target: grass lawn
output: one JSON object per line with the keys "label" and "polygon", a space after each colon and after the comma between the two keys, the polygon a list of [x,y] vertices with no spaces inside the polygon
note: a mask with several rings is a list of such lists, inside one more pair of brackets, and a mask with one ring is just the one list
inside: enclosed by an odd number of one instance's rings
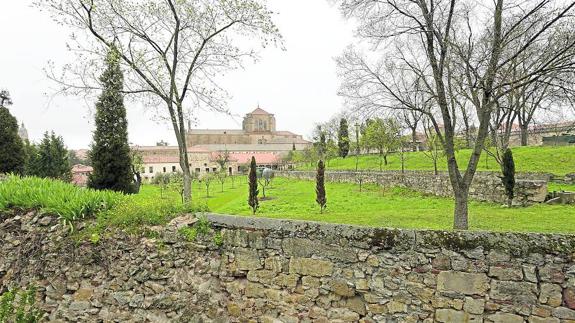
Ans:
{"label": "grass lawn", "polygon": [[[373,185],[364,185],[363,191],[359,193],[357,185],[345,183],[326,183],[328,203],[327,211],[321,215],[315,201],[315,183],[311,181],[300,181],[276,178],[271,186],[265,192],[271,199],[260,202],[260,208],[256,216],[263,217],[318,221],[369,226],[426,229],[451,229],[453,214],[453,199],[428,196],[408,190],[396,188],[384,191]],[[477,202],[470,202],[470,229],[476,230],[537,232],[552,232],[575,233],[575,206],[563,206],[537,205],[529,207],[508,209],[497,204]],[[248,190],[246,182],[243,177],[240,182],[237,178],[233,189],[229,180],[225,185],[223,193],[219,184],[213,183],[210,189],[211,198],[206,198],[206,188],[199,183],[194,183],[194,199],[196,205],[207,206],[214,213],[241,215],[252,215],[247,203]],[[139,198],[146,199],[160,199],[160,187],[145,185]],[[178,201],[179,197],[176,193],[165,193],[163,199]]]}
{"label": "grass lawn", "polygon": [[[575,146],[568,146],[558,147],[546,146],[534,147],[518,147],[512,148],[517,172],[542,172],[551,173],[560,176],[570,173],[575,172]],[[407,170],[433,170],[433,164],[431,159],[422,152],[407,153],[405,165]],[[333,159],[328,162],[326,166],[327,170],[355,170],[356,158],[352,156],[344,159],[340,158]],[[358,168],[365,170],[379,170],[380,160],[378,155],[366,155],[359,158]],[[499,166],[493,158],[483,152],[478,170],[483,171],[499,171]],[[401,170],[401,164],[399,155],[395,154],[388,155],[389,164],[383,167],[384,170]],[[458,161],[461,167],[466,166],[470,155],[471,150],[460,150],[457,154]],[[438,168],[441,170],[446,170],[446,161],[442,157],[438,162]],[[308,169],[315,169],[315,165],[306,164],[299,168],[303,170]]]}

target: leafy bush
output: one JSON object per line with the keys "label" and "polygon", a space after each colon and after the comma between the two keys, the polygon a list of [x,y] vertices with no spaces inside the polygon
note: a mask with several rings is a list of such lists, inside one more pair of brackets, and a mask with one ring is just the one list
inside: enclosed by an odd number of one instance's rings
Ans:
{"label": "leafy bush", "polygon": [[75,186],[58,180],[46,179],[31,177],[20,177],[13,175],[9,175],[6,180],[0,182],[0,209],[5,209],[15,207],[30,209],[39,209],[43,212],[57,215],[61,217],[65,222],[70,223],[75,220],[85,217],[94,215],[101,211],[112,209],[126,198],[123,194],[109,191],[99,191],[81,188]]}
{"label": "leafy bush", "polygon": [[35,303],[36,287],[32,287],[27,290],[15,289],[0,295],[0,322],[29,323],[39,322],[42,316],[42,312],[36,308]]}

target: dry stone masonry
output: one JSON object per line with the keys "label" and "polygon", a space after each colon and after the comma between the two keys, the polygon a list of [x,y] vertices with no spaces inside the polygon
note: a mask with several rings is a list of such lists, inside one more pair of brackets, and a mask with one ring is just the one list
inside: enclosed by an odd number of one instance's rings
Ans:
{"label": "dry stone masonry", "polygon": [[575,323],[575,236],[538,234],[398,230],[243,217],[208,215],[213,231],[192,243],[181,238],[174,227],[150,228],[148,239],[117,232],[103,237],[97,242],[77,242],[56,219],[31,212],[0,214],[0,293],[9,287],[39,285],[38,300],[48,321],[115,322],[488,322]]}
{"label": "dry stone masonry", "polygon": [[[341,171],[326,171],[325,178],[327,182],[359,183],[359,182],[376,184],[385,187],[404,187],[420,192],[445,197],[452,197],[453,193],[448,174],[442,171],[436,175],[432,172],[424,171],[407,171],[403,172],[397,171],[367,172]],[[550,174],[536,173],[518,173],[516,183],[514,204],[521,205],[544,202],[547,195],[547,183],[550,178]],[[470,189],[470,198],[475,200],[502,203],[506,202],[505,191],[500,178],[501,174],[494,172],[478,172],[475,176]],[[315,180],[315,171],[282,171],[275,174],[278,176],[306,180]]]}

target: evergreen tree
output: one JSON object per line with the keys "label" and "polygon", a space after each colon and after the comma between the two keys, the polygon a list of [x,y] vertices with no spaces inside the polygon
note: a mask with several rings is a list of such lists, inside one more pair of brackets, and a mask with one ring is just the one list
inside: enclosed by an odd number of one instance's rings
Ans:
{"label": "evergreen tree", "polygon": [[320,213],[323,213],[323,211],[326,207],[327,202],[325,186],[325,168],[324,161],[320,160],[317,167],[316,182],[316,201],[320,207]]}
{"label": "evergreen tree", "polygon": [[350,148],[349,131],[348,123],[346,119],[342,118],[340,121],[338,132],[338,140],[339,156],[343,158],[345,158],[349,153]]}
{"label": "evergreen tree", "polygon": [[126,111],[123,101],[123,76],[120,66],[119,55],[116,49],[112,48],[109,52],[106,59],[107,68],[100,78],[103,90],[96,105],[96,129],[94,133],[90,156],[94,172],[90,175],[88,186],[97,189],[108,189],[128,193],[134,192],[133,175],[131,166],[130,149],[128,142]]}
{"label": "evergreen tree", "polygon": [[515,166],[513,156],[511,149],[507,148],[503,156],[502,161],[502,171],[503,175],[502,180],[505,190],[508,201],[508,206],[511,207],[512,205],[512,201],[514,197],[515,177]]}
{"label": "evergreen tree", "polygon": [[[54,132],[50,133],[46,132],[40,144],[36,150],[36,156],[31,156],[29,170],[31,175],[47,178],[52,178],[67,181],[71,181],[71,167],[68,154],[68,151],[64,144],[62,137],[54,135]],[[34,155],[34,149],[30,148],[30,153]]]}
{"label": "evergreen tree", "polygon": [[8,91],[2,91],[0,98],[0,173],[8,173],[23,174],[25,167],[25,159],[26,157],[23,143],[18,134],[18,124],[16,119],[6,107],[12,103]]}
{"label": "evergreen tree", "polygon": [[24,174],[28,176],[36,176],[39,167],[38,164],[38,149],[36,145],[32,144],[29,140],[24,140],[25,159],[25,163]]}
{"label": "evergreen tree", "polygon": [[257,168],[255,157],[252,156],[248,177],[249,181],[249,195],[248,204],[252,209],[254,215],[259,207],[258,195],[259,191],[258,190],[257,171],[256,166]]}

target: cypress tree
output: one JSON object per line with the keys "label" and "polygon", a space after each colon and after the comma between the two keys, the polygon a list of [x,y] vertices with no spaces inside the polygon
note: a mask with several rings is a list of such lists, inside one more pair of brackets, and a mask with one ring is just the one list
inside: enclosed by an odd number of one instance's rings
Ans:
{"label": "cypress tree", "polygon": [[350,146],[349,135],[349,129],[347,120],[344,118],[340,119],[340,123],[338,131],[338,141],[339,155],[340,157],[345,158],[349,153]]}
{"label": "cypress tree", "polygon": [[503,156],[502,161],[502,171],[503,175],[502,180],[504,186],[508,202],[508,206],[511,207],[512,205],[512,201],[514,197],[515,177],[515,166],[513,156],[511,149],[507,148]]}
{"label": "cypress tree", "polygon": [[256,163],[255,157],[252,156],[249,173],[249,195],[248,204],[252,209],[254,215],[259,207],[258,195],[259,191],[258,192],[258,187]]}
{"label": "cypress tree", "polygon": [[53,131],[50,135],[47,131],[37,149],[36,158],[30,160],[31,168],[31,174],[36,176],[48,178],[60,179],[66,181],[71,181],[71,167],[68,154],[68,151],[64,144],[62,137],[56,136]]}
{"label": "cypress tree", "polygon": [[120,67],[119,54],[115,48],[111,48],[106,59],[107,68],[100,78],[103,90],[96,104],[96,116],[95,120],[96,128],[94,133],[90,156],[94,170],[89,179],[88,187],[98,189],[107,189],[127,193],[134,193],[133,176],[131,164],[130,148],[128,142],[126,111],[123,101],[123,75]]}
{"label": "cypress tree", "polygon": [[12,102],[10,101],[8,96],[6,99],[2,99],[2,104],[0,107],[0,173],[13,173],[21,175],[24,174],[26,156],[23,143],[18,134],[18,124],[16,119],[4,105],[7,105]]}
{"label": "cypress tree", "polygon": [[324,163],[321,159],[318,163],[317,169],[316,180],[316,202],[319,204],[320,208],[320,213],[323,213],[323,211],[326,207],[327,200],[326,196],[325,183],[325,167]]}

